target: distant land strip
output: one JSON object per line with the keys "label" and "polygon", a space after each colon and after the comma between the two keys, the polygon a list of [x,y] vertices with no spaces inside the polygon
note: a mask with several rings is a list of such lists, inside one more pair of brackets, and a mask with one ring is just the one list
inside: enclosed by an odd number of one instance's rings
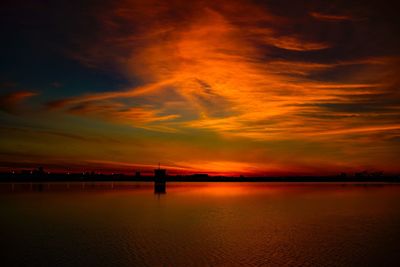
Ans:
{"label": "distant land strip", "polygon": [[[165,182],[381,182],[396,183],[400,182],[400,176],[396,175],[360,175],[348,176],[344,175],[332,176],[295,176],[269,177],[265,176],[255,177],[247,177],[241,176],[237,177],[227,176],[211,176],[204,174],[199,175],[195,174],[193,175],[181,175],[167,176],[164,178]],[[0,173],[0,182],[68,182],[148,182],[152,182],[155,180],[154,176],[149,176],[117,174],[97,174],[85,173],[55,174],[29,174],[13,173],[15,174],[9,173]]]}

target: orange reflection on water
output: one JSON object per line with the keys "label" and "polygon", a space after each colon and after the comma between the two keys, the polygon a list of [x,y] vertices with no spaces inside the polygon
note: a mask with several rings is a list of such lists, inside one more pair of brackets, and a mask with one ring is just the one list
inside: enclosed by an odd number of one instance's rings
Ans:
{"label": "orange reflection on water", "polygon": [[214,196],[218,196],[222,197],[229,196],[236,196],[253,194],[258,193],[271,193],[278,190],[277,187],[263,184],[253,183],[239,183],[233,182],[229,183],[223,182],[204,183],[200,182],[196,182],[192,183],[169,183],[167,187],[167,192],[176,193],[195,195]]}

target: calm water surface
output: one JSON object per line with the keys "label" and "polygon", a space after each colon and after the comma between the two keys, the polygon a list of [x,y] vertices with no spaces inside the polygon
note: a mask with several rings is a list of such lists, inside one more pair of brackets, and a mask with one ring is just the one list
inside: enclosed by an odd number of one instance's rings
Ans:
{"label": "calm water surface", "polygon": [[220,266],[400,266],[400,186],[392,185],[317,184],[237,183],[168,183],[166,194],[155,195],[152,183],[59,183],[55,184],[0,184],[0,240],[2,244],[0,266]]}

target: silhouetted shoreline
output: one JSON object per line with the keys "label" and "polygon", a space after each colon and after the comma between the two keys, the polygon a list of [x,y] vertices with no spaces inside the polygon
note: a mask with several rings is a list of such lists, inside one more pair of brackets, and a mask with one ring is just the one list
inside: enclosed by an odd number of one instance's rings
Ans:
{"label": "silhouetted shoreline", "polygon": [[[166,182],[319,182],[381,182],[396,183],[400,182],[400,176],[325,176],[297,176],[275,177],[244,177],[218,176],[198,175],[194,175],[183,175],[167,176],[164,178]],[[117,174],[95,174],[91,173],[51,174],[39,174],[31,173],[27,174],[21,173],[0,173],[0,182],[82,182],[155,182],[155,176],[144,176]]]}

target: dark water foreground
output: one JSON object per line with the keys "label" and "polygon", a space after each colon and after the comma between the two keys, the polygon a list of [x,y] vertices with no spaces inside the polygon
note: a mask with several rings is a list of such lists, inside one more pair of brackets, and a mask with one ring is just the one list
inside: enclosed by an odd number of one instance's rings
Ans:
{"label": "dark water foreground", "polygon": [[154,194],[153,183],[71,183],[29,184],[0,184],[0,233],[1,239],[0,266],[224,266],[400,266],[400,185],[361,184],[207,183],[168,183],[165,194]]}

